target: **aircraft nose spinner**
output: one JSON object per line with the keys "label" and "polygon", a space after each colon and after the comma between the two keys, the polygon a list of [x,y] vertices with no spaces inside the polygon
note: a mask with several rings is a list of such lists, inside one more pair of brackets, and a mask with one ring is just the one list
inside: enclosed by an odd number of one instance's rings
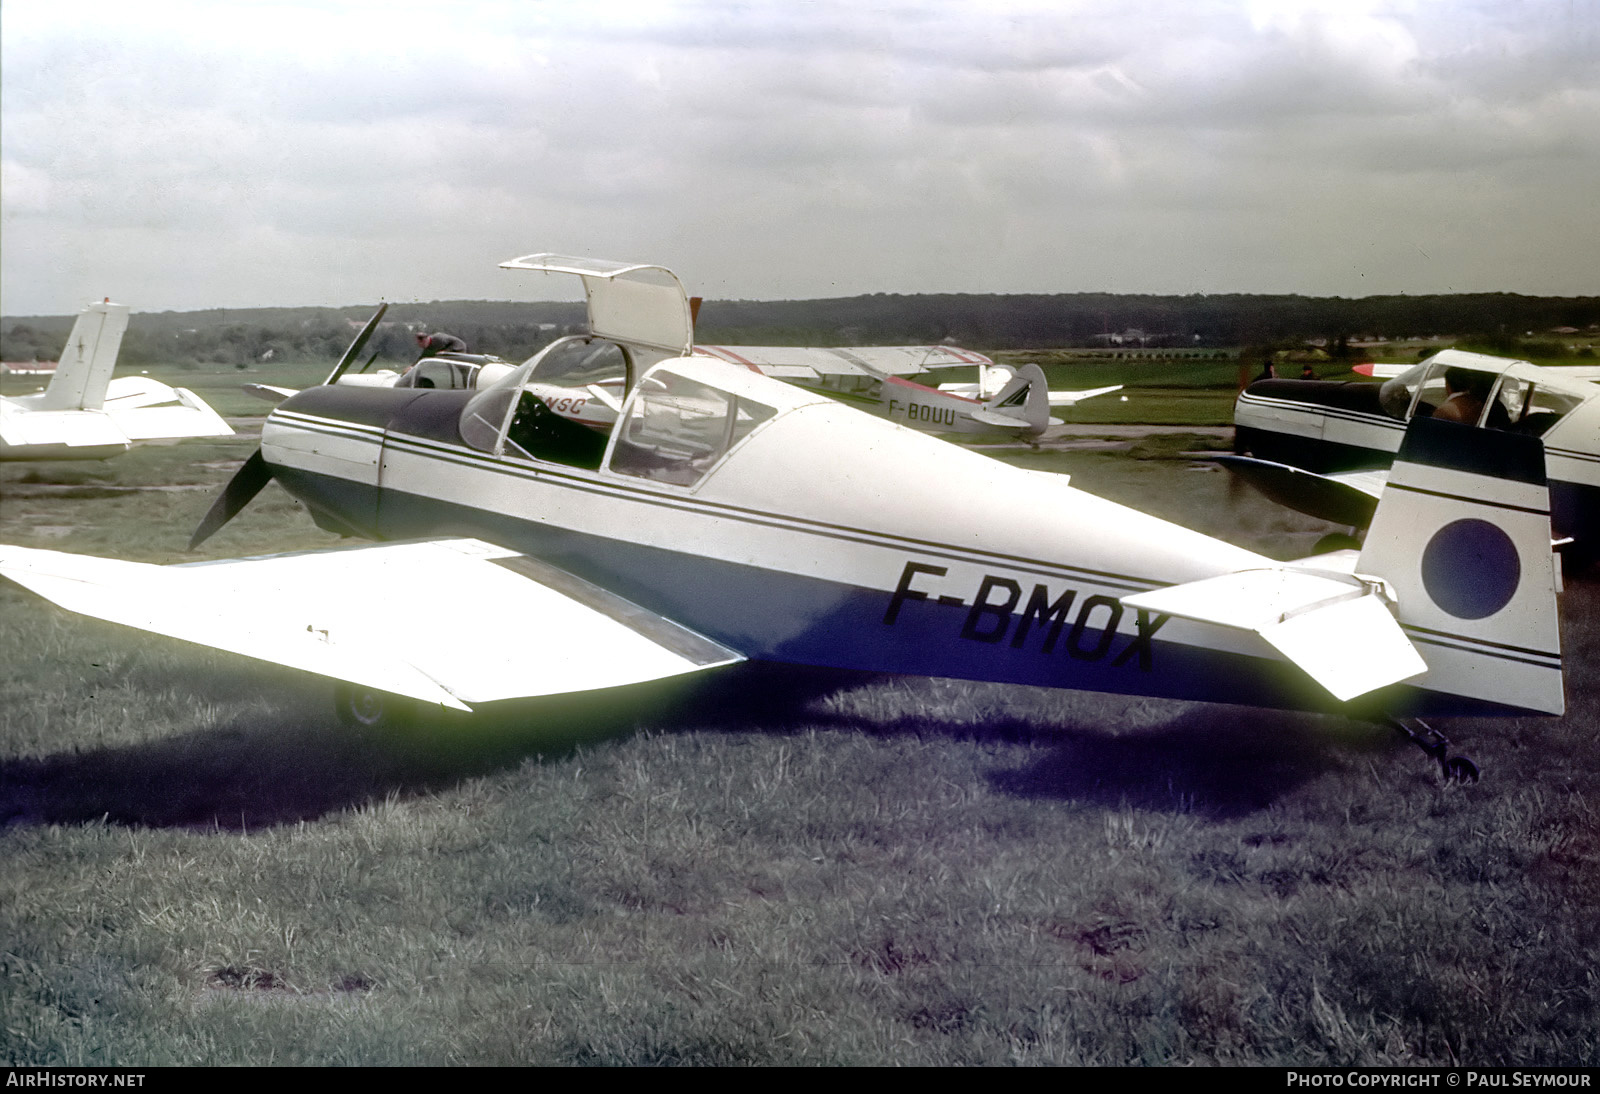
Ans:
{"label": "aircraft nose spinner", "polygon": [[[367,720],[399,701],[465,709],[500,700],[621,686],[751,659],[1376,716],[1561,710],[1561,670],[1545,494],[1538,438],[1516,437],[1488,464],[1443,423],[1415,423],[1363,548],[1283,564],[1072,488],[1065,477],[1020,470],[692,349],[687,296],[664,268],[531,254],[505,264],[512,269],[577,274],[586,284],[591,333],[560,339],[487,386],[466,390],[330,385],[295,394],[269,416],[260,449],[222,492],[195,537],[201,541],[274,477],[326,526],[389,542],[353,549],[158,568],[13,548],[0,549],[0,572],[71,609],[305,669],[345,682],[347,713]],[[421,565],[451,588],[448,603],[396,602],[390,576]],[[437,638],[460,627],[471,604],[472,649]]]}

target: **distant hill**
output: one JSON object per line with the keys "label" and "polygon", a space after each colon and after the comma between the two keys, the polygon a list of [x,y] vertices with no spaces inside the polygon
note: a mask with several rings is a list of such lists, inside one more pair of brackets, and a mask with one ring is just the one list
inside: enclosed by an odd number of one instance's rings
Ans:
{"label": "distant hill", "polygon": [[[817,345],[955,343],[981,350],[1133,344],[1148,347],[1222,347],[1286,344],[1318,338],[1337,348],[1352,340],[1402,340],[1449,334],[1514,353],[1524,339],[1588,343],[1600,338],[1600,296],[1538,297],[1501,293],[1349,298],[1241,294],[1172,296],[1080,293],[1072,294],[879,294],[831,299],[768,301],[706,301],[700,313],[697,340],[707,343]],[[264,359],[335,359],[374,307],[362,304],[336,308],[269,308],[135,313],[124,343],[124,363],[252,363]],[[439,301],[393,304],[372,347],[385,361],[406,361],[416,355],[410,333],[416,329],[445,330],[464,338],[472,350],[521,358],[560,334],[582,329],[583,305],[573,302]],[[8,361],[56,358],[75,316],[0,317],[0,357]],[[1573,328],[1577,334],[1552,335],[1554,328]]]}

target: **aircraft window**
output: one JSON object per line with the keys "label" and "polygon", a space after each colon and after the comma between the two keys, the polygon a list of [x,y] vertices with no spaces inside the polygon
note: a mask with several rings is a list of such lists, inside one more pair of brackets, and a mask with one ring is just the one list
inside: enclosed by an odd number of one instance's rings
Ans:
{"label": "aircraft window", "polygon": [[585,338],[560,339],[533,359],[531,380],[583,389],[593,383],[611,388],[618,402],[625,393],[628,370],[627,358],[620,346],[610,342]]}
{"label": "aircraft window", "polygon": [[1436,370],[1431,372],[1422,383],[1415,399],[1410,417],[1423,416],[1432,416],[1446,401],[1448,394],[1443,370]]}
{"label": "aircraft window", "polygon": [[1424,365],[1417,365],[1403,373],[1384,382],[1380,387],[1379,396],[1380,404],[1385,413],[1394,418],[1404,420],[1409,418],[1412,405],[1419,386],[1427,370]]}
{"label": "aircraft window", "polygon": [[775,409],[660,370],[649,377],[631,405],[616,442],[610,466],[613,472],[679,485],[691,485],[699,480],[721,457],[760,424],[776,415]]}
{"label": "aircraft window", "polygon": [[523,370],[519,369],[487,389],[482,390],[469,401],[462,414],[459,427],[463,441],[472,447],[485,452],[496,452],[512,406],[520,393]]}
{"label": "aircraft window", "polygon": [[565,393],[572,389],[535,382],[520,393],[516,410],[506,431],[505,451],[514,456],[594,470],[600,466],[607,442],[609,420],[597,427],[580,419],[584,401]]}
{"label": "aircraft window", "polygon": [[1541,436],[1565,415],[1575,409],[1584,401],[1582,397],[1568,394],[1534,385],[1526,403],[1526,411],[1513,427],[1518,432]]}
{"label": "aircraft window", "polygon": [[465,443],[486,452],[597,469],[603,457],[606,437],[628,385],[630,362],[621,346],[582,335],[557,340],[499,381],[475,395],[463,412],[459,429]]}
{"label": "aircraft window", "polygon": [[879,382],[876,377],[844,374],[829,374],[821,377],[821,387],[847,394],[855,394],[867,392]]}
{"label": "aircraft window", "polygon": [[1503,429],[1509,422],[1509,417],[1488,404],[1494,392],[1497,377],[1494,373],[1437,363],[1431,366],[1419,365],[1385,382],[1379,392],[1380,405],[1389,416],[1405,420],[1420,416],[1476,424],[1484,423],[1485,410],[1490,411],[1488,425]]}
{"label": "aircraft window", "polygon": [[1508,429],[1523,418],[1534,386],[1524,380],[1509,376],[1502,376],[1499,385],[1489,406],[1484,424],[1490,428]]}
{"label": "aircraft window", "polygon": [[409,387],[443,389],[464,389],[472,387],[472,378],[480,366],[472,363],[452,361],[436,357],[423,360],[406,372],[396,383],[396,387]]}

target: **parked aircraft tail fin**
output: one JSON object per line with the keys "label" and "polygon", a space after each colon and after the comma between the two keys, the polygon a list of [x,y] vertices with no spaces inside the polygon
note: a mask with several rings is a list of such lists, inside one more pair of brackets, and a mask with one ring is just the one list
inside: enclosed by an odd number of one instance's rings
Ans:
{"label": "parked aircraft tail fin", "polygon": [[54,374],[36,410],[98,409],[102,406],[128,323],[129,307],[106,300],[88,306],[77,318]]}
{"label": "parked aircraft tail fin", "polygon": [[1050,395],[1044,374],[1038,365],[1029,363],[1015,369],[1014,374],[995,396],[983,404],[983,410],[1025,420],[1032,434],[1042,433],[1051,423],[1050,410]]}
{"label": "parked aircraft tail fin", "polygon": [[1380,500],[1356,566],[1357,573],[1382,578],[1395,590],[1397,621],[1428,664],[1428,672],[1410,682],[1428,690],[1519,709],[1558,714],[1565,710],[1558,612],[1559,572],[1551,544],[1550,510],[1542,441],[1534,437],[1419,417],[1411,423]]}

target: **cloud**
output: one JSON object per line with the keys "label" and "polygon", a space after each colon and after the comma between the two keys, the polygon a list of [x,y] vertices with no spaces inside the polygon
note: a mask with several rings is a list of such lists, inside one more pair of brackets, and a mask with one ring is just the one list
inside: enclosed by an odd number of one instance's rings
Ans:
{"label": "cloud", "polygon": [[[1595,292],[1583,262],[1534,253],[1529,239],[1579,252],[1600,243],[1588,209],[1600,154],[1600,66],[1594,9],[1562,3],[1207,0],[1192,4],[447,4],[399,3],[62,5],[10,0],[0,9],[3,278],[7,311],[67,310],[107,266],[139,280],[167,306],[319,302],[380,282],[400,296],[501,296],[518,291],[493,264],[511,253],[549,249],[667,262],[702,292],[749,297],[863,291],[1251,290],[1344,293],[1476,288],[1542,292]],[[1448,239],[1453,263],[1447,275],[1421,253]]]}

